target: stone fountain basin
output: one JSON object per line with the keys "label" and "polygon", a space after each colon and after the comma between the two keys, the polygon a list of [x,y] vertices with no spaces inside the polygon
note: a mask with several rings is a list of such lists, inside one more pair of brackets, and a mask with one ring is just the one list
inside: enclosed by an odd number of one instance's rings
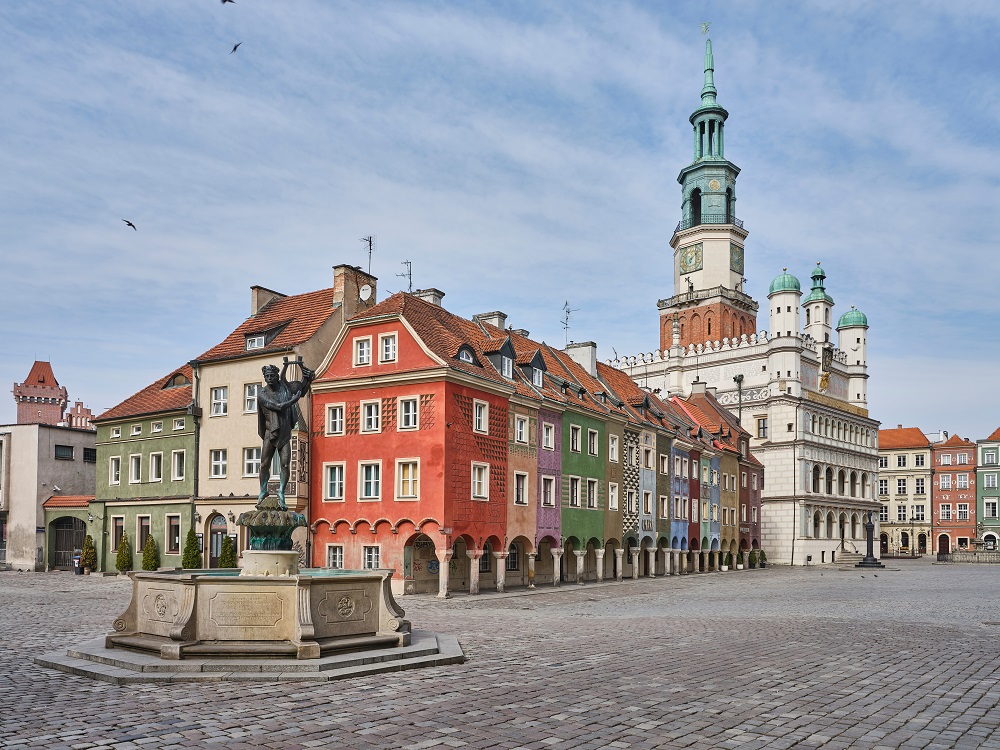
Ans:
{"label": "stone fountain basin", "polygon": [[390,591],[391,569],[355,571],[308,570],[292,575],[242,575],[236,570],[181,570],[132,573],[133,591],[128,609],[114,621],[114,632],[105,638],[106,648],[121,648],[155,654],[164,659],[182,659],[192,657],[264,657],[316,659],[331,653],[410,645],[411,627]]}

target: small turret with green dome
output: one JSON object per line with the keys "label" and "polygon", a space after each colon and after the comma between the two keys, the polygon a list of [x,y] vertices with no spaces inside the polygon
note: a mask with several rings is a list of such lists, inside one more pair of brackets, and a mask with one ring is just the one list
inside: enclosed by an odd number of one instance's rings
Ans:
{"label": "small turret with green dome", "polygon": [[834,304],[834,300],[825,290],[825,284],[826,274],[818,261],[811,274],[812,286],[810,293],[802,301],[803,305],[811,302],[822,301],[830,304]]}
{"label": "small turret with green dome", "polygon": [[851,309],[844,313],[840,318],[837,325],[837,329],[853,327],[868,327],[868,323],[866,315],[852,305]]}
{"label": "small turret with green dome", "polygon": [[799,280],[794,276],[788,273],[785,267],[782,273],[777,276],[771,283],[769,289],[769,296],[776,293],[786,291],[801,291],[801,286]]}

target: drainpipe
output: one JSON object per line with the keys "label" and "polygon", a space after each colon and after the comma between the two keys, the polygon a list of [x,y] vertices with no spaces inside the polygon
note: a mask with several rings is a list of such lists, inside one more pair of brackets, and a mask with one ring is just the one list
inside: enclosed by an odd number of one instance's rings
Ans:
{"label": "drainpipe", "polygon": [[794,556],[798,519],[799,519],[797,502],[795,498],[797,493],[796,467],[797,461],[795,441],[797,437],[799,426],[798,418],[799,414],[799,405],[795,406],[795,438],[793,438],[793,460],[792,464],[793,472],[793,490],[792,494],[793,504],[793,516],[790,567],[794,565]]}
{"label": "drainpipe", "polygon": [[191,506],[191,526],[195,526],[196,502],[199,491],[199,466],[200,444],[200,427],[199,416],[201,411],[198,405],[198,397],[200,386],[200,373],[197,361],[191,361],[194,382],[192,402],[188,409],[188,413],[192,416],[192,421],[194,429],[194,440],[193,475]]}

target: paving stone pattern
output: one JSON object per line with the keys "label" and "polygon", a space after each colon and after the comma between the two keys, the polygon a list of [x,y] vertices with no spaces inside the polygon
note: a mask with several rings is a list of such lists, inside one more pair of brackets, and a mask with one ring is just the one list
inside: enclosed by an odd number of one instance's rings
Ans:
{"label": "paving stone pattern", "polygon": [[1000,632],[1000,614],[993,613],[1000,570],[989,566],[946,566],[917,561],[896,563],[897,570],[861,573],[828,567],[735,572],[579,586],[438,600],[425,595],[400,600],[416,627],[457,634],[469,658],[468,663],[320,684],[229,683],[116,686],[50,671],[32,664],[31,657],[90,639],[103,631],[128,602],[128,580],[55,574],[0,573],[0,625],[5,635],[0,657],[0,748],[311,748],[709,748],[942,749],[1000,748],[1000,695],[995,668]]}

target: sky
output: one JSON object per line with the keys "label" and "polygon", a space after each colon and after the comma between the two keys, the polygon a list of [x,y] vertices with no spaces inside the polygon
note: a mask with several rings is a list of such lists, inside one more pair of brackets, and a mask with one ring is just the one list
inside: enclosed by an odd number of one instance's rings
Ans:
{"label": "sky", "polygon": [[[837,316],[854,305],[869,316],[869,409],[885,428],[900,424],[982,440],[1000,424],[997,392],[989,384],[1000,363],[1000,255],[995,238],[1000,206],[1000,86],[995,63],[1000,7],[994,0],[613,2],[324,2],[259,0],[84,3],[54,0],[0,5],[0,374],[9,392],[37,359],[49,360],[68,393],[100,413],[213,346],[247,318],[254,283],[291,295],[330,286],[334,264],[369,265],[365,236],[376,239],[370,264],[380,299],[408,287],[403,260],[412,263],[412,288],[440,288],[446,308],[462,316],[502,309],[513,326],[555,346],[564,346],[563,306],[571,306],[569,339],[597,341],[600,359],[653,351],[658,345],[658,300],[674,294],[669,240],[680,215],[679,171],[694,158],[689,116],[699,104],[705,41],[698,24],[710,21],[719,101],[727,110],[726,157],[740,167],[736,214],[745,222],[747,291],[762,305],[757,328],[767,329],[767,285],[785,267],[803,281],[821,260]],[[0,424],[16,421],[13,397],[0,399]]]}

